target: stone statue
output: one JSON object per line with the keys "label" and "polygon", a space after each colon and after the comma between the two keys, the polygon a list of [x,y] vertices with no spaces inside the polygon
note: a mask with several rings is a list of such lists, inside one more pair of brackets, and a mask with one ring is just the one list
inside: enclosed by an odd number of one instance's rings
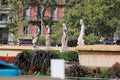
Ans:
{"label": "stone statue", "polygon": [[62,24],[63,28],[63,33],[61,43],[62,43],[62,47],[67,47],[68,35],[67,36],[68,32],[68,31],[65,23]]}
{"label": "stone statue", "polygon": [[[8,39],[8,44],[10,45],[14,45],[14,37],[15,39],[13,31],[11,28],[9,31],[9,32],[8,36],[9,34]],[[5,37],[5,36],[6,35],[2,36]]]}
{"label": "stone statue", "polygon": [[49,25],[46,26],[47,30],[46,41],[46,46],[50,46],[50,29]]}
{"label": "stone statue", "polygon": [[84,23],[82,19],[80,19],[80,24],[81,28],[80,35],[79,35],[77,44],[80,45],[84,45],[85,44],[84,41],[84,33],[85,27]]}

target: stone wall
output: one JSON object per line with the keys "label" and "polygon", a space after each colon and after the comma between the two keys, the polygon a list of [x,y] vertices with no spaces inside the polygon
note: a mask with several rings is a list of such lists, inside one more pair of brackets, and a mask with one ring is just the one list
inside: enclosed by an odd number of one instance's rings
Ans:
{"label": "stone wall", "polygon": [[[19,53],[24,50],[59,50],[57,51],[61,50],[61,47],[48,47],[50,48],[42,46],[38,46],[34,48],[33,46],[10,46],[6,45],[8,46],[0,46],[0,56],[6,56],[8,53],[8,56],[15,56]],[[68,47],[67,46],[66,51],[75,51],[76,49],[76,47]]]}
{"label": "stone wall", "polygon": [[8,56],[6,55],[11,56],[15,56],[19,53],[24,50],[29,50],[34,48],[31,46],[0,46],[0,56]]}

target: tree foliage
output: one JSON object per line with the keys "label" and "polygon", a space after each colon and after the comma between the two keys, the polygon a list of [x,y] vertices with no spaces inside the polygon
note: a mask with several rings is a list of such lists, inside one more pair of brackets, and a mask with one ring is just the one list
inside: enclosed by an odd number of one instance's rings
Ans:
{"label": "tree foliage", "polygon": [[[119,13],[120,13],[119,9],[120,5],[120,1],[118,0],[91,0],[93,1],[89,0],[77,0],[77,4],[76,1],[72,0],[67,0],[67,3],[72,3],[73,5],[74,6],[70,8],[66,8],[65,11],[64,16],[57,25],[62,25],[62,23],[66,23],[68,25],[69,29],[69,35],[70,33],[69,37],[71,38],[72,36],[72,39],[77,39],[78,35],[75,36],[75,34],[79,34],[80,27],[79,20],[82,19],[83,19],[83,20],[85,24],[85,36],[90,35],[92,33],[99,36],[99,35],[103,35],[103,36],[111,34],[113,34],[114,31],[115,33],[115,29],[118,28],[119,28],[120,22],[120,18]],[[53,31],[53,36],[56,32],[58,31]],[[57,28],[55,27],[59,28],[63,28],[59,26],[54,27]],[[118,31],[117,31],[118,33],[120,32]],[[73,37],[74,35],[74,38]]]}
{"label": "tree foliage", "polygon": [[[115,31],[120,34],[120,28],[119,30],[120,21],[120,17],[119,13],[120,13],[119,9],[120,5],[120,1],[118,0],[74,0],[65,0],[65,3],[69,5],[64,9],[64,16],[60,21],[59,23],[55,23],[52,27],[52,37],[51,37],[53,41],[52,40],[54,46],[56,44],[60,44],[60,43],[62,32],[62,23],[66,23],[69,29],[69,35],[68,33],[69,38],[68,40],[72,41],[76,41],[78,37],[80,29],[80,27],[79,20],[82,19],[84,20],[85,26],[85,35],[87,36],[91,34],[92,33],[99,35],[103,35],[113,34]],[[56,3],[56,1],[54,0],[0,0],[6,3],[5,5],[1,5],[0,3],[0,7],[3,8],[7,6],[10,8],[11,8],[10,17],[11,18],[13,23],[8,25],[11,27],[16,31],[17,28],[22,26],[25,25],[26,25],[25,14],[26,9],[32,4],[33,5],[38,7],[38,12],[39,12],[37,17],[41,17],[40,12],[43,6],[44,6],[44,12],[47,7],[51,8],[51,3]],[[48,20],[48,23],[51,24],[52,24],[51,20]],[[60,30],[59,33],[56,31]]]}

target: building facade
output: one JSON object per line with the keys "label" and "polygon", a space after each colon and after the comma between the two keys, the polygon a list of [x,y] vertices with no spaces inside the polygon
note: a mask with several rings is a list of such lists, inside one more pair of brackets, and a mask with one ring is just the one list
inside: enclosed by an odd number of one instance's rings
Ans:
{"label": "building facade", "polygon": [[[50,0],[50,6],[48,8],[44,8],[44,6],[40,7],[42,8],[40,10],[37,6],[30,4],[28,8],[28,10],[27,8],[25,12],[26,14],[26,20],[27,20],[29,24],[27,26],[23,26],[18,28],[18,37],[17,41],[14,41],[14,37],[15,39],[13,32],[12,34],[11,28],[6,25],[9,25],[7,24],[12,22],[10,17],[9,14],[10,9],[8,8],[0,9],[0,44],[10,44],[14,45],[14,42],[19,44],[20,45],[31,45],[36,44],[36,43],[38,39],[38,35],[46,35],[47,33],[47,27],[45,26],[51,25],[44,22],[45,21],[49,20],[55,22],[59,22],[59,21],[63,16],[65,4],[65,0]],[[5,0],[2,0],[1,3],[3,5],[7,3],[3,1]]]}
{"label": "building facade", "polygon": [[47,33],[47,27],[45,26],[50,25],[45,23],[44,22],[44,21],[49,19],[50,20],[54,22],[54,21],[57,22],[62,18],[64,10],[64,8],[63,4],[65,3],[64,0],[55,0],[57,1],[48,8],[44,8],[44,6],[41,7],[40,12],[38,8],[38,7],[34,5],[30,5],[28,9],[26,11],[26,17],[29,22],[29,25],[27,26],[20,27],[18,30],[19,35],[18,42],[23,45],[26,44],[24,45],[28,44],[32,44],[30,45],[36,44],[38,39],[38,35],[46,35]]}
{"label": "building facade", "polygon": [[21,44],[19,45],[24,44],[33,44],[33,41],[35,38],[39,33],[39,26],[35,23],[39,21],[37,17],[37,7],[33,6],[29,6],[29,7],[26,11],[26,19],[27,19],[29,24],[26,26],[20,27],[18,30],[18,42]]}
{"label": "building facade", "polygon": [[[10,10],[10,8],[5,7],[7,8],[3,8],[1,7],[0,10],[0,44],[8,44],[11,39],[12,35],[10,32],[10,30],[8,26],[6,25],[9,24],[11,22],[9,14]],[[0,3],[1,6],[4,5],[2,6],[6,5],[6,2],[3,0],[1,0]]]}

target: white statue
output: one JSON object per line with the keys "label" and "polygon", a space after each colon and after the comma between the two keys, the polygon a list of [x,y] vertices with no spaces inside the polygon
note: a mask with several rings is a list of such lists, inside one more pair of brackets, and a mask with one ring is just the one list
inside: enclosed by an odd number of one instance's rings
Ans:
{"label": "white statue", "polygon": [[68,36],[67,35],[68,31],[65,23],[62,24],[63,28],[63,34],[61,42],[62,43],[62,47],[67,47]]}
{"label": "white statue", "polygon": [[80,24],[81,28],[80,35],[79,35],[77,44],[80,45],[84,45],[85,44],[84,41],[84,33],[85,27],[84,23],[82,19],[80,19]]}
{"label": "white statue", "polygon": [[46,41],[46,46],[50,46],[50,29],[49,25],[46,26],[47,30]]}

